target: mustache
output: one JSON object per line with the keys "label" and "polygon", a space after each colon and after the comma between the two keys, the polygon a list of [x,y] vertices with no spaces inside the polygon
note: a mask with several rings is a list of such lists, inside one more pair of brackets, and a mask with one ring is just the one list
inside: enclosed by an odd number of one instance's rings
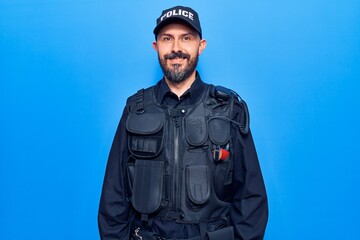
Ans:
{"label": "mustache", "polygon": [[165,60],[169,59],[172,60],[170,59],[180,58],[184,58],[189,60],[190,59],[190,55],[182,52],[180,51],[178,52],[172,52],[169,54],[165,54],[164,57]]}

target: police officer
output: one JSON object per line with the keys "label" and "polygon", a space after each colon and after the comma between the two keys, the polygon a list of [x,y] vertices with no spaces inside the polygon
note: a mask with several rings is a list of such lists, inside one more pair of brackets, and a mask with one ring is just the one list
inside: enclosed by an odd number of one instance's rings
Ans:
{"label": "police officer", "polygon": [[110,151],[103,186],[98,217],[99,228],[101,239],[138,239],[147,240],[164,239],[223,240],[240,239],[263,239],[268,216],[267,197],[260,168],[249,125],[249,116],[245,102],[234,92],[229,89],[204,83],[196,69],[198,58],[206,47],[206,42],[202,37],[202,32],[197,12],[187,7],[177,6],[163,11],[157,20],[157,24],[154,30],[155,40],[152,47],[156,50],[164,76],[155,86],[140,90],[128,99]]}

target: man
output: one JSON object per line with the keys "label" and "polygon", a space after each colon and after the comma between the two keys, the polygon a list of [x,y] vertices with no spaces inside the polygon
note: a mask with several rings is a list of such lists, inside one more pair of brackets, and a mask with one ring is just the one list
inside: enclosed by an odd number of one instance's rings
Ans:
{"label": "man", "polygon": [[237,239],[263,239],[268,216],[267,198],[254,144],[249,127],[249,119],[246,104],[236,93],[223,87],[216,87],[202,82],[196,69],[198,58],[206,47],[206,42],[203,38],[198,15],[192,8],[177,6],[163,11],[158,19],[154,32],[156,41],[152,44],[157,53],[164,76],[155,86],[141,90],[128,99],[110,151],[100,203],[98,220],[101,239],[108,240],[113,239],[194,239],[226,240]]}

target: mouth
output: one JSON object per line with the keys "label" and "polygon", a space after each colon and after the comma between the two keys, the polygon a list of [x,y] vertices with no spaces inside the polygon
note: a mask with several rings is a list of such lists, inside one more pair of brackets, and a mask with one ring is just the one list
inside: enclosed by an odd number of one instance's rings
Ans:
{"label": "mouth", "polygon": [[170,63],[181,63],[188,60],[185,56],[184,58],[178,58],[168,59]]}

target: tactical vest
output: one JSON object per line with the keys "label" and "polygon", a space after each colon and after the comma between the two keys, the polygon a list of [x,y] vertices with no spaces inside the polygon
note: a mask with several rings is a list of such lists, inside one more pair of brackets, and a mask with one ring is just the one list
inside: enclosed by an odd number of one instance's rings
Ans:
{"label": "tactical vest", "polygon": [[227,217],[229,213],[232,188],[233,160],[232,158],[233,146],[230,134],[231,122],[235,95],[223,87],[218,89],[212,85],[207,85],[195,105],[170,108],[158,104],[155,98],[154,87],[141,90],[129,99],[127,103],[129,114],[126,124],[128,136],[128,146],[130,153],[127,165],[128,186],[130,190],[129,198],[134,209],[142,215],[142,220],[157,219],[172,220],[182,223],[200,223]]}

